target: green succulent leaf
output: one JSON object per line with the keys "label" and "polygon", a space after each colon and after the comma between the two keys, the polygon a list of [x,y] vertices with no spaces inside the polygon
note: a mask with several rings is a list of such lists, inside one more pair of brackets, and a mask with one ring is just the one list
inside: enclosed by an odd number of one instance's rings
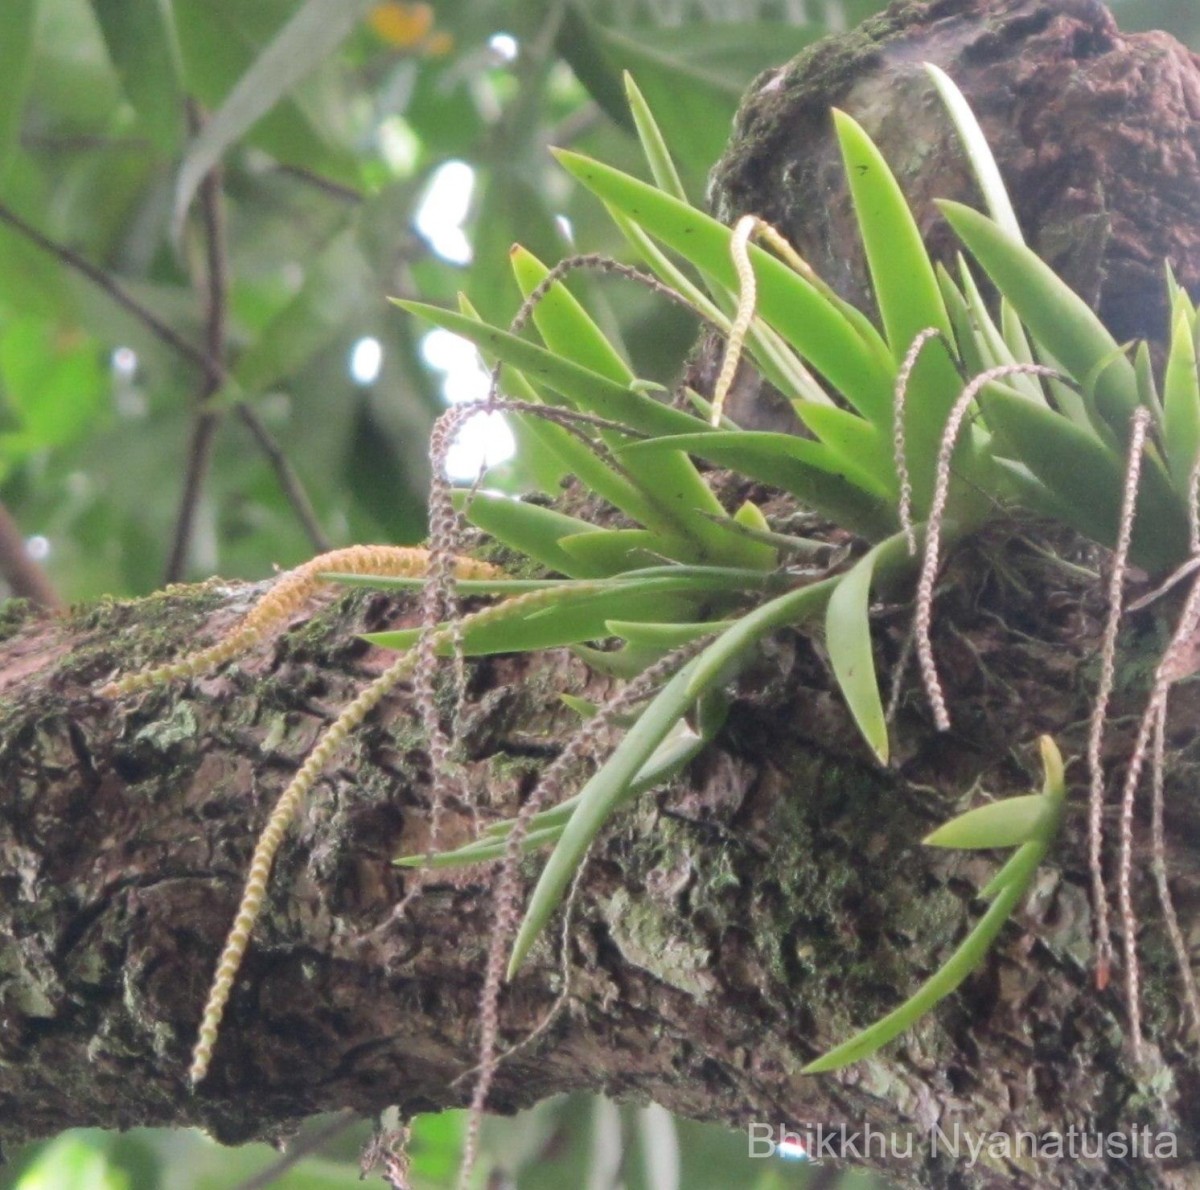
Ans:
{"label": "green succulent leaf", "polygon": [[391,299],[397,306],[439,327],[468,339],[489,355],[515,367],[536,382],[549,386],[582,410],[626,425],[632,434],[662,435],[703,430],[704,424],[692,416],[675,410],[553,352],[500,329],[449,309],[419,302]]}
{"label": "green succulent leaf", "polygon": [[1154,375],[1152,359],[1148,343],[1143,340],[1138,345],[1135,355],[1134,364],[1137,377],[1139,398],[1140,403],[1153,411],[1159,424],[1163,424],[1163,412]]}
{"label": "green succulent leaf", "polygon": [[[993,318],[981,293],[966,259],[959,253],[958,262],[962,293],[970,313],[971,324],[974,329],[973,337],[984,362],[979,371],[994,367],[1034,361],[1017,359],[1003,331]],[[1045,398],[1037,376],[1016,374],[1007,378],[1006,383],[1036,401],[1045,404]],[[1009,311],[1011,320],[1020,325],[1011,309],[1011,304],[1002,299],[1002,303]]]}
{"label": "green succulent leaf", "polygon": [[[565,823],[579,801],[579,795],[577,794],[536,813],[530,820],[530,829],[539,829],[543,826]],[[489,824],[484,830],[485,836],[501,836],[509,834],[516,822],[514,817]]]}
{"label": "green succulent leaf", "polygon": [[[1003,444],[1003,453],[1024,466],[1054,495],[1059,514],[1069,525],[1110,548],[1116,541],[1125,468],[1122,456],[1061,415],[996,383],[981,393],[981,404],[989,424]],[[1160,465],[1148,458],[1142,477],[1142,490],[1132,544],[1132,556],[1136,564],[1157,572],[1187,557],[1189,534],[1185,511]]]}
{"label": "green succulent leaf", "polygon": [[896,499],[897,490],[891,434],[883,431],[882,427],[846,410],[835,407],[804,402],[794,402],[793,407],[799,417],[835,457],[843,471],[865,490],[880,490],[891,500]]}
{"label": "green succulent leaf", "polygon": [[[505,836],[496,837],[487,836],[450,851],[399,857],[391,861],[395,866],[431,870],[437,870],[469,866],[501,859],[506,853],[508,842]],[[520,852],[527,854],[555,842],[562,836],[563,824],[557,823],[538,827],[529,831],[521,842]]]}
{"label": "green succulent leaf", "polygon": [[1042,794],[1028,794],[1001,800],[973,808],[945,823],[922,840],[926,845],[951,848],[974,849],[1006,848],[1021,845],[1036,837],[1048,814],[1053,813],[1053,807]]}
{"label": "green succulent leaf", "polygon": [[628,566],[607,567],[568,552],[560,544],[561,539],[577,534],[598,531],[590,523],[529,502],[479,491],[470,497],[465,491],[454,493],[455,506],[464,511],[468,520],[493,538],[550,569],[573,578],[594,578],[611,574]]}
{"label": "green succulent leaf", "polygon": [[962,363],[969,374],[977,375],[998,363],[988,351],[979,324],[967,299],[943,264],[939,263],[935,266],[944,302],[954,330],[954,337]]}
{"label": "green succulent leaf", "polygon": [[508,970],[509,979],[516,972],[558,905],[592,841],[617,809],[626,802],[633,778],[692,705],[716,691],[751,655],[758,641],[772,629],[820,614],[832,590],[833,580],[826,580],[776,598],[747,614],[677,673],[652,700],[606,762],[585,785],[566,829],[548,860],[531,897],[512,949]]}
{"label": "green succulent leaf", "polygon": [[[709,743],[723,722],[728,703],[723,699],[704,699],[696,728],[681,718],[666,735],[631,781],[626,796],[633,798],[670,780]],[[462,866],[501,858],[516,820],[509,819],[487,827],[482,838],[454,850],[429,856],[410,856],[392,861],[401,866],[438,868]],[[579,794],[534,815],[529,824],[529,833],[522,844],[522,854],[559,840],[566,824],[580,802]]]}
{"label": "green succulent leaf", "polygon": [[1099,364],[1106,365],[1094,378],[1094,390],[1084,394],[1095,429],[1105,437],[1127,440],[1129,420],[1138,403],[1137,379],[1132,364],[1089,306],[1064,283],[1035,253],[1013,238],[985,216],[962,204],[944,200],[937,203],[948,221],[1016,311],[1031,334],[1067,372],[1083,385]]}
{"label": "green succulent leaf", "polygon": [[902,1005],[853,1037],[804,1067],[802,1073],[815,1074],[833,1071],[869,1056],[910,1027],[961,984],[964,979],[983,962],[992,943],[1028,888],[1043,856],[1044,849],[1038,843],[1028,843],[1021,847],[1005,867],[1006,879],[989,908],[968,936],[939,970],[932,976]]}
{"label": "green succulent leaf", "polygon": [[[900,364],[916,336],[926,328],[937,328],[952,342],[952,327],[933,267],[914,218],[896,180],[883,157],[861,126],[845,113],[834,110],[834,121],[880,315],[895,364]],[[958,373],[944,347],[931,344],[922,354],[910,378],[910,390],[920,397],[906,403],[906,445],[916,508],[921,513],[932,492],[935,463],[945,421],[962,385]],[[890,442],[891,422],[877,424],[881,435]]]}
{"label": "green succulent leaf", "polygon": [[[913,216],[890,168],[864,129],[846,113],[835,109],[833,117],[879,311],[895,361],[902,360],[912,340],[926,327],[936,327],[949,337],[952,331],[938,287],[935,272]],[[956,375],[951,382],[957,392]]]}
{"label": "green succulent leaf", "polygon": [[559,904],[593,840],[615,811],[627,800],[633,778],[682,719],[696,698],[688,693],[688,684],[699,658],[685,665],[656,696],[599,771],[587,783],[557,845],[545,865],[527,907],[512,950],[508,970],[509,979],[517,971],[534,942]]}
{"label": "green succulent leaf", "polygon": [[[892,374],[858,332],[855,324],[820,290],[776,258],[752,245],[748,251],[758,280],[758,314],[835,387],[863,415],[886,424],[890,419]],[[645,183],[601,163],[561,149],[556,155],[563,166],[606,203],[616,208],[646,232],[667,245],[727,289],[737,289],[737,280],[729,249],[731,230],[699,211]]]}
{"label": "green succulent leaf", "polygon": [[675,164],[665,140],[647,102],[630,73],[626,71],[623,76],[627,101],[643,151],[655,182],[660,190],[684,202],[688,199]]}
{"label": "green succulent leaf", "polygon": [[653,565],[658,561],[668,559],[688,563],[702,563],[704,559],[695,543],[685,538],[654,533],[643,529],[596,529],[590,526],[585,530],[561,539],[559,545],[563,551],[583,564],[606,573],[613,573]]}
{"label": "green succulent leaf", "polygon": [[1027,891],[1059,826],[1065,794],[1063,763],[1057,747],[1048,736],[1040,740],[1045,777],[1042,794],[1035,797],[1043,806],[1030,840],[1022,844],[980,894],[993,901],[990,907],[945,964],[918,989],[903,1005],[805,1067],[803,1073],[816,1074],[838,1069],[868,1056],[903,1032],[954,990],[983,961],[994,939]]}
{"label": "green succulent leaf", "polygon": [[681,449],[723,467],[734,469],[746,476],[793,493],[800,502],[862,536],[875,541],[892,533],[896,527],[896,514],[889,498],[886,478],[863,475],[858,468],[852,477],[842,459],[826,445],[794,435],[755,431],[712,431],[701,434],[678,435],[631,444],[620,451],[620,457],[634,467],[643,458],[647,465],[660,449]]}
{"label": "green succulent leaf", "polygon": [[607,627],[611,635],[625,640],[634,645],[655,649],[668,650],[677,648],[699,638],[719,632],[731,626],[733,621],[725,620],[690,622],[663,622],[657,623],[617,620],[607,621]]}
{"label": "green succulent leaf", "polygon": [[887,765],[889,752],[888,730],[874,662],[869,615],[870,594],[877,563],[882,555],[900,556],[907,548],[905,534],[897,534],[878,545],[860,559],[838,582],[827,604],[825,643],[837,682],[859,728],[880,763]]}
{"label": "green succulent leaf", "polygon": [[[597,325],[561,282],[554,284],[534,309],[533,319],[548,349],[558,356],[572,361],[625,387],[635,383],[634,374]],[[713,514],[720,514],[721,506],[689,460],[681,452],[662,457],[652,485],[655,491],[669,490],[676,495],[675,507]],[[748,541],[732,538],[704,518],[685,514],[687,533],[703,546],[711,557],[736,563],[768,565],[772,555]],[[549,269],[530,253],[517,245],[512,251],[511,260],[519,286],[526,297],[549,275]],[[610,445],[619,445],[620,435],[601,432]]]}
{"label": "green succulent leaf", "polygon": [[[533,310],[533,320],[546,346],[555,354],[626,387],[635,379],[633,372],[584,308],[561,281],[554,283]],[[510,253],[510,262],[523,296],[527,298],[551,271],[535,256],[520,245],[514,245]]]}
{"label": "green succulent leaf", "polygon": [[[419,303],[397,302],[400,306],[476,343],[483,350],[555,389],[583,410],[629,426],[631,436],[705,431],[705,423],[659,402],[563,356],[463,314]],[[697,558],[714,563],[770,565],[771,555],[758,544],[729,533],[710,518],[724,514],[719,502],[686,456],[678,452],[660,458],[653,481],[643,485],[630,480],[643,498],[637,501],[638,519],[651,530],[692,540],[698,548]],[[578,325],[572,309],[563,300],[551,320],[557,335],[566,333],[566,324]],[[613,431],[601,431],[601,436],[615,441],[622,436]],[[619,357],[608,356],[610,369]],[[599,350],[593,338],[591,350]],[[535,265],[526,260],[527,271]]]}
{"label": "green succulent leaf", "polygon": [[1164,377],[1163,394],[1164,441],[1171,478],[1176,490],[1186,501],[1191,472],[1200,451],[1200,379],[1198,375],[1193,329],[1186,309],[1177,306],[1173,322],[1171,341]]}
{"label": "green succulent leaf", "polygon": [[924,65],[954,123],[965,150],[970,165],[982,192],[987,209],[998,227],[1015,241],[1024,243],[1017,218],[995,158],[979,124],[965,97],[950,77],[935,64],[927,62]]}
{"label": "green succulent leaf", "polygon": [[[606,582],[577,585],[556,602],[531,614],[515,611],[513,616],[464,621],[462,645],[467,655],[476,656],[554,648],[608,637],[606,622],[615,616],[632,620],[660,620],[667,609],[684,619],[692,611],[686,584],[668,578],[617,584]],[[364,634],[362,638],[379,647],[403,651],[414,647],[421,629],[403,629]],[[440,651],[449,652],[448,642]]]}
{"label": "green succulent leaf", "polygon": [[[562,475],[572,475],[587,488],[639,523],[657,523],[661,514],[634,483],[607,463],[599,451],[566,428],[533,414],[508,414],[522,437],[533,440],[537,447],[548,453],[562,465]],[[516,399],[539,404],[543,394],[533,386],[519,369],[509,364],[504,375],[504,391]],[[460,293],[459,302],[462,315],[484,324],[470,302]],[[490,368],[497,362],[495,356],[481,348],[480,355]]]}
{"label": "green succulent leaf", "polygon": [[[607,205],[608,213],[623,235],[655,276],[688,299],[699,313],[712,325],[728,333],[729,319],[702,289],[632,220],[611,205]],[[756,363],[763,376],[787,396],[795,399],[830,400],[779,334],[756,318],[750,328],[749,339],[754,351]]]}

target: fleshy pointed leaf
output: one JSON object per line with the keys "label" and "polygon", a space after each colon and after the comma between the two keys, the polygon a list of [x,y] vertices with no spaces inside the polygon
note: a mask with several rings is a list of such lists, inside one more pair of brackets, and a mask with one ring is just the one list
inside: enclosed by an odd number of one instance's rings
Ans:
{"label": "fleshy pointed leaf", "polygon": [[962,204],[943,200],[937,205],[1003,295],[1009,299],[1028,331],[1082,385],[1102,361],[1107,365],[1094,379],[1094,393],[1087,396],[1092,417],[1100,419],[1095,428],[1122,441],[1127,440],[1129,419],[1138,402],[1136,374],[1131,363],[1091,309],[1037,255],[1003,231],[987,217]]}
{"label": "fleshy pointed leaf", "polygon": [[1170,473],[1176,490],[1186,499],[1191,472],[1200,449],[1200,378],[1197,373],[1197,363],[1192,326],[1185,310],[1177,307],[1174,319],[1169,354],[1164,375],[1163,392],[1164,441]]}
{"label": "fleshy pointed leaf", "polygon": [[983,962],[992,943],[1028,888],[1044,853],[1044,848],[1035,842],[1023,845],[1006,867],[1007,879],[985,914],[943,966],[932,976],[902,1005],[853,1037],[804,1067],[803,1073],[814,1074],[835,1070],[867,1057],[913,1025],[942,999],[956,989],[968,975]]}
{"label": "fleshy pointed leaf", "polygon": [[[635,620],[660,620],[666,609],[686,620],[693,609],[684,584],[668,580],[651,580],[646,582],[615,585],[611,583],[580,584],[534,614],[526,614],[515,608],[512,617],[501,615],[463,622],[463,647],[467,655],[476,656],[554,648],[608,637],[607,621],[615,616]],[[366,634],[362,638],[379,647],[403,651],[414,646],[421,630],[404,629]],[[449,642],[439,651],[449,652]]]}
{"label": "fleshy pointed leaf", "polygon": [[621,529],[599,530],[590,527],[583,531],[560,539],[559,546],[567,554],[579,562],[611,574],[653,565],[665,559],[697,564],[703,560],[695,543],[679,536],[655,533],[642,529]]}
{"label": "fleshy pointed leaf", "polygon": [[465,492],[457,495],[456,503],[464,509],[470,522],[504,544],[539,562],[548,568],[574,578],[588,578],[601,577],[612,572],[566,552],[559,544],[561,538],[577,533],[595,531],[590,523],[528,502],[482,492],[475,494],[468,504]]}
{"label": "fleshy pointed leaf", "polygon": [[895,553],[907,548],[906,536],[898,534],[877,546],[861,558],[840,580],[830,597],[826,611],[825,643],[838,685],[864,738],[882,765],[887,765],[889,752],[888,731],[874,660],[869,613],[870,595],[876,564],[883,552]]}
{"label": "fleshy pointed leaf", "polygon": [[[564,467],[564,474],[576,477],[580,483],[635,521],[643,524],[659,522],[660,513],[631,480],[611,467],[597,451],[566,428],[531,413],[509,415],[517,425],[519,433],[533,439],[537,447],[551,454]],[[505,376],[505,390],[516,399],[539,404],[541,396],[520,370],[509,363]],[[482,320],[465,295],[459,294],[459,302],[462,315],[482,324]],[[481,347],[479,353],[489,368],[496,363],[496,357]]]}
{"label": "fleshy pointed leaf", "polygon": [[623,77],[628,107],[636,128],[638,137],[655,182],[659,189],[686,203],[688,198],[666,142],[649,106],[631,74],[627,70]]}
{"label": "fleshy pointed leaf", "polygon": [[424,303],[392,299],[395,305],[442,328],[467,338],[491,355],[513,365],[534,381],[548,385],[582,410],[625,424],[634,434],[661,435],[704,431],[699,419],[670,408],[577,364],[507,332],[454,311]]}
{"label": "fleshy pointed leaf", "polygon": [[[720,504],[687,456],[679,451],[661,455],[653,483],[645,486],[648,498],[667,490],[673,495],[672,508],[687,536],[697,542],[707,560],[749,565],[770,565],[774,556],[751,541],[732,537],[709,519],[723,512]],[[534,309],[533,320],[548,349],[558,357],[570,360],[627,388],[636,381],[632,371],[583,308],[561,283],[555,283]],[[536,257],[518,246],[513,249],[511,260],[519,285],[527,298],[550,272]],[[601,435],[612,446],[620,445],[622,435],[601,431]],[[702,560],[693,553],[688,560]]]}
{"label": "fleshy pointed leaf", "polygon": [[[847,317],[815,287],[776,258],[752,245],[749,250],[758,281],[758,314],[773,327],[860,412],[874,420],[887,422],[890,418],[892,376]],[[646,231],[729,289],[737,289],[737,280],[729,249],[731,230],[701,212],[647,184],[592,159],[560,149],[556,154],[561,164],[583,184]]]}
{"label": "fleshy pointed leaf", "polygon": [[804,1074],[832,1071],[868,1056],[908,1028],[953,990],[986,958],[989,947],[1029,887],[1048,848],[1058,830],[1065,794],[1062,758],[1053,740],[1045,735],[1039,740],[1045,776],[1042,794],[1035,797],[1044,806],[1031,840],[1022,844],[981,892],[983,898],[995,898],[988,910],[947,962],[904,1004],[846,1042],[838,1046],[804,1068]]}
{"label": "fleshy pointed leaf", "polygon": [[647,462],[661,449],[682,449],[717,464],[793,493],[802,503],[873,541],[891,534],[896,528],[895,514],[884,483],[875,478],[873,490],[864,488],[865,478],[858,474],[850,476],[839,457],[823,444],[796,436],[754,431],[709,431],[703,434],[682,435],[631,444],[619,453],[632,462],[642,456]]}
{"label": "fleshy pointed leaf", "polygon": [[833,584],[827,580],[781,596],[749,613],[676,674],[653,699],[606,762],[585,785],[566,829],[543,869],[514,942],[508,970],[509,978],[516,972],[559,903],[593,839],[628,796],[632,780],[667,735],[696,701],[707,696],[749,657],[760,638],[772,629],[820,614]]}
{"label": "fleshy pointed leaf", "polygon": [[[635,378],[632,371],[580,303],[560,280],[554,284],[533,310],[533,321],[545,344],[551,351],[609,379],[623,386],[628,386]],[[535,256],[520,245],[514,245],[510,253],[510,262],[522,294],[527,298],[551,271]]]}
{"label": "fleshy pointed leaf", "polygon": [[890,500],[896,497],[897,489],[891,436],[879,426],[845,409],[796,401],[793,406],[798,416],[837,459],[845,474],[866,490],[884,488]]}
{"label": "fleshy pointed leaf", "polygon": [[991,217],[1001,229],[1015,241],[1024,243],[1017,218],[994,156],[979,123],[964,96],[952,79],[936,65],[927,61],[924,65],[954,123]]}
{"label": "fleshy pointed leaf", "polygon": [[[1124,473],[1124,458],[1061,415],[995,383],[981,393],[981,405],[989,424],[1001,439],[1001,453],[1025,465],[1057,499],[1064,519],[1073,527],[1110,548],[1116,541]],[[1150,457],[1143,468],[1142,485],[1131,553],[1136,564],[1156,572],[1187,558],[1189,535],[1184,508],[1161,467]]]}
{"label": "fleshy pointed leaf", "polygon": [[611,634],[638,646],[667,650],[677,648],[692,641],[724,630],[732,625],[732,621],[724,620],[678,623],[674,622],[656,623],[615,620],[607,621],[607,627]]}
{"label": "fleshy pointed leaf", "polygon": [[[927,328],[937,328],[952,342],[952,328],[929,256],[900,187],[883,157],[862,128],[849,116],[835,109],[834,120],[882,323],[896,365],[904,358],[917,335]],[[908,384],[913,399],[907,401],[905,410],[906,448],[916,510],[921,516],[933,490],[935,462],[947,416],[961,387],[960,377],[943,344],[934,342],[922,352]],[[892,424],[877,422],[879,432],[890,442]]]}
{"label": "fleshy pointed leaf", "polygon": [[1042,794],[1029,794],[1004,799],[976,807],[957,816],[936,829],[921,841],[926,845],[951,848],[976,849],[1006,848],[1021,845],[1036,837],[1039,829],[1053,809]]}
{"label": "fleshy pointed leaf", "polygon": [[[951,328],[936,280],[934,269],[911,211],[889,166],[862,127],[845,112],[834,110],[833,117],[880,314],[894,358],[899,362],[918,333],[928,327],[935,327],[950,337]],[[957,376],[949,382],[957,392]]]}

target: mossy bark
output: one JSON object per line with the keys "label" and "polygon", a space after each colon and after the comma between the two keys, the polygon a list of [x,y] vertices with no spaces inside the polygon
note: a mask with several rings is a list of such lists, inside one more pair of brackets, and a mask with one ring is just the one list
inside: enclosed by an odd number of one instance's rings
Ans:
{"label": "mossy bark", "polygon": [[[930,1186],[1009,1184],[1022,1160],[963,1171],[965,1157],[930,1151],[931,1128],[985,1133],[1090,1126],[1098,1132],[1171,1132],[1177,1158],[1164,1166],[1132,1161],[1121,1167],[1121,1184],[1166,1184],[1167,1166],[1188,1171],[1200,1124],[1174,975],[1152,913],[1147,910],[1147,1014],[1154,1070],[1135,1073],[1123,1048],[1120,996],[1091,987],[1089,921],[1077,819],[992,959],[929,1019],[881,1054],[837,1076],[802,1077],[803,1063],[893,1005],[944,959],[979,912],[972,896],[996,867],[991,856],[930,854],[917,840],[981,789],[1008,794],[1034,783],[1033,737],[1046,729],[1077,752],[1096,602],[1090,586],[1013,537],[962,552],[951,562],[939,644],[957,721],[950,738],[930,734],[918,690],[906,692],[896,726],[897,768],[878,770],[832,692],[819,651],[805,636],[782,634],[739,679],[727,729],[678,783],[624,813],[591,862],[570,943],[572,1006],[540,1042],[502,1067],[491,1103],[507,1111],[556,1092],[581,1088],[657,1100],[678,1112],[737,1125],[841,1126],[914,1136],[913,1157],[864,1154],[902,1183]],[[347,1107],[367,1114],[395,1101],[406,1113],[462,1103],[470,1083],[452,1084],[475,1062],[476,1008],[491,910],[487,872],[430,882],[402,920],[385,925],[406,879],[388,861],[423,846],[430,776],[411,697],[400,689],[354,738],[317,788],[277,862],[267,909],[234,992],[209,1079],[192,1095],[185,1084],[188,1051],[218,948],[230,921],[250,850],[272,802],[337,707],[388,659],[354,634],[411,618],[411,609],[380,596],[349,596],[221,673],[111,704],[92,693],[111,673],[163,660],[226,629],[260,588],[211,584],[53,619],[27,618],[0,646],[0,1139],[11,1143],[76,1125],[201,1124],[226,1141],[283,1135],[312,1112]],[[493,659],[474,668],[464,722],[462,775],[484,818],[509,813],[571,728],[557,691],[600,695],[604,683],[563,654]],[[504,1039],[520,1040],[555,1000],[560,961],[547,943],[504,997]],[[1195,821],[1188,813],[1174,823],[1182,894],[1196,891]],[[1103,1184],[1105,1174],[1053,1161],[1036,1170],[1043,1185]],[[892,615],[880,622],[881,665],[897,653],[904,620]],[[468,834],[471,812],[460,806],[447,837]]]}
{"label": "mossy bark", "polygon": [[1122,34],[1101,0],[903,0],[845,37],[826,39],[756,80],[741,107],[733,140],[713,176],[715,206],[727,222],[748,211],[775,223],[828,282],[868,309],[870,288],[829,112],[833,106],[845,109],[867,129],[898,176],[933,253],[953,268],[959,246],[933,203],[937,197],[979,204],[981,199],[951,123],[922,65],[932,61],[950,74],[969,100],[989,140],[1029,244],[1095,307],[1120,341],[1135,337],[1164,338],[1167,316],[1164,262],[1169,260],[1182,286],[1200,294],[1200,59],[1165,33]]}

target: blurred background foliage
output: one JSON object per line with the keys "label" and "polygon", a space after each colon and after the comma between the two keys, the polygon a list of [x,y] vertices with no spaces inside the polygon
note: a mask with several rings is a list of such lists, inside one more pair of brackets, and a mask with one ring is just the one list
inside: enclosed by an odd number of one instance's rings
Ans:
{"label": "blurred background foliage", "polygon": [[[617,1106],[604,1099],[580,1095],[547,1101],[513,1118],[485,1120],[482,1157],[474,1184],[492,1190],[649,1190],[798,1190],[815,1185],[814,1171],[824,1176],[821,1186],[847,1190],[870,1190],[883,1184],[862,1172],[833,1173],[828,1166],[773,1158],[748,1160],[746,1136],[713,1126],[675,1119],[660,1107]],[[371,1138],[371,1125],[336,1115],[311,1120],[282,1155],[262,1143],[227,1150],[195,1130],[137,1129],[122,1134],[76,1129],[25,1153],[8,1171],[0,1185],[28,1190],[253,1190],[268,1186],[284,1190],[354,1190],[361,1187],[360,1156]],[[455,1185],[464,1114],[455,1112],[418,1119],[409,1146],[412,1190],[432,1190]]]}
{"label": "blurred background foliage", "polygon": [[[42,564],[63,600],[146,592],[170,577],[260,576],[307,559],[320,545],[423,537],[427,429],[445,402],[483,395],[474,353],[447,335],[414,325],[385,302],[388,295],[450,303],[464,289],[488,320],[508,319],[520,300],[506,258],[515,241],[551,262],[574,249],[623,254],[610,220],[555,167],[546,146],[568,145],[637,173],[643,170],[622,97],[621,71],[631,70],[662,125],[694,199],[724,144],[739,95],[756,73],[883,7],[874,0],[481,0],[458,4],[301,0],[4,0],[0,5],[0,495],[26,555]],[[744,1136],[597,1099],[555,1100],[513,1121],[490,1121],[481,1178],[494,1187],[800,1187],[812,1166],[747,1159]],[[0,1188],[337,1187],[355,1185],[369,1123],[320,1119],[295,1140],[291,1165],[263,1145],[225,1151],[195,1132],[70,1133],[17,1155],[0,1174]],[[686,317],[639,291],[578,277],[573,285],[627,350],[639,375],[669,383],[694,335]],[[412,1145],[414,1186],[450,1185],[462,1121],[454,1113],[418,1122]],[[1191,0],[1128,0],[1112,3],[1124,28],[1162,27],[1200,44],[1200,7]],[[482,430],[459,464],[471,472],[481,451],[504,452],[504,426]],[[513,457],[502,467],[515,490],[535,485],[538,460]],[[869,1184],[845,1174],[837,1185]]]}

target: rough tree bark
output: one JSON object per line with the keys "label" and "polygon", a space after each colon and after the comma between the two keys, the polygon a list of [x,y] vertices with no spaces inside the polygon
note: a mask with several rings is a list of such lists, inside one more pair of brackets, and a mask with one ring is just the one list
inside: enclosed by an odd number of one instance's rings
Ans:
{"label": "rough tree bark", "polygon": [[[863,1155],[901,1183],[928,1186],[1196,1185],[1200,1128],[1195,1055],[1151,891],[1142,888],[1148,1069],[1135,1071],[1125,1048],[1119,988],[1093,989],[1082,815],[1070,816],[1061,845],[990,961],[929,1019],[876,1057],[835,1076],[800,1077],[804,1062],[889,1008],[946,958],[979,912],[972,899],[997,866],[990,855],[928,853],[917,840],[979,794],[1024,791],[1037,781],[1034,738],[1051,731],[1068,755],[1081,755],[1101,609],[1099,584],[1059,560],[1096,565],[1089,551],[1041,526],[1005,525],[959,550],[946,564],[936,643],[955,721],[949,736],[933,733],[918,689],[904,687],[890,770],[875,767],[834,692],[818,644],[801,633],[781,633],[738,680],[728,727],[680,781],[624,814],[591,860],[569,945],[572,1006],[542,1040],[501,1068],[491,1106],[508,1111],[556,1092],[582,1088],[646,1098],[698,1118],[745,1124],[870,1128],[895,1138]],[[177,655],[227,628],[262,588],[215,583],[50,619],[11,611],[0,650],[0,1142],[14,1143],[73,1125],[202,1124],[226,1142],[285,1134],[310,1113],[347,1106],[366,1114],[396,1102],[408,1113],[464,1102],[475,1057],[476,1009],[491,909],[486,872],[429,883],[402,920],[388,922],[405,881],[388,859],[423,847],[430,773],[411,698],[401,689],[367,722],[317,788],[278,860],[267,909],[234,992],[209,1078],[193,1096],[185,1087],[188,1048],[255,836],[275,798],[332,714],[386,659],[354,633],[412,618],[412,606],[376,595],[348,596],[224,672],[113,704],[92,694],[109,675]],[[510,814],[571,728],[556,692],[601,693],[605,684],[565,654],[496,658],[474,667],[463,735],[464,775],[484,817]],[[1036,1160],[1016,1145],[973,1166],[929,1146],[930,1133],[1065,1132],[1072,1125],[1094,1135],[1149,1138],[1169,1158]],[[1171,608],[1160,605],[1132,619],[1109,759],[1118,764]],[[524,1037],[558,993],[558,956],[547,941],[504,997],[505,1041]],[[1200,892],[1200,834],[1194,797],[1170,798],[1171,869],[1186,928]],[[893,664],[908,624],[907,609],[880,609],[878,631],[881,669]],[[1172,793],[1186,792],[1197,758],[1191,731],[1172,736]],[[1197,696],[1185,688],[1175,700],[1176,724],[1193,722]],[[448,835],[468,834],[472,812],[462,806]],[[976,6],[926,4],[927,16]]]}

